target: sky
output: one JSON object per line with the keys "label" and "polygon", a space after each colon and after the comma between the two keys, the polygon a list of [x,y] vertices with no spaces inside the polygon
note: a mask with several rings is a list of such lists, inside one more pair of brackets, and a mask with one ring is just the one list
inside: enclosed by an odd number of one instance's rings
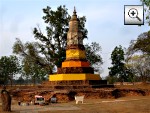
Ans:
{"label": "sky", "polygon": [[95,42],[99,43],[102,49],[101,53],[100,53],[103,59],[103,66],[102,64],[103,71],[101,74],[102,78],[108,75],[108,67],[112,66],[111,65],[111,63],[110,56],[111,58],[111,53],[116,46],[122,45],[122,47],[126,47],[126,49],[129,45],[131,40],[136,40],[138,36],[139,35],[144,32],[147,32],[149,29],[148,25],[146,24],[142,26],[132,25],[124,25],[124,5],[141,5],[141,4],[140,0],[0,0],[0,57],[3,56],[8,56],[12,54],[12,47],[17,37],[18,38],[24,43],[27,42],[35,41],[32,32],[34,27],[37,27],[38,24],[44,33],[45,30],[44,25],[45,25],[42,19],[43,14],[42,9],[47,7],[45,6],[50,6],[55,11],[57,7],[61,5],[65,5],[68,10],[68,11],[71,16],[75,5],[77,13],[78,16],[86,16],[87,21],[86,22],[86,27],[88,31],[88,39],[84,39],[84,43],[88,43]]}

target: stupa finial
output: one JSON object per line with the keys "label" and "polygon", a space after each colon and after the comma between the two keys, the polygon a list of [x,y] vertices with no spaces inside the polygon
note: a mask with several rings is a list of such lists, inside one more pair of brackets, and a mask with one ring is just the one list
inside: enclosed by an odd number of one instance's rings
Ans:
{"label": "stupa finial", "polygon": [[76,15],[76,9],[74,5],[74,10],[73,15]]}
{"label": "stupa finial", "polygon": [[74,12],[76,12],[76,9],[74,5]]}
{"label": "stupa finial", "polygon": [[74,5],[74,9],[73,14],[71,20],[71,21],[74,20],[79,20],[77,18],[76,9]]}

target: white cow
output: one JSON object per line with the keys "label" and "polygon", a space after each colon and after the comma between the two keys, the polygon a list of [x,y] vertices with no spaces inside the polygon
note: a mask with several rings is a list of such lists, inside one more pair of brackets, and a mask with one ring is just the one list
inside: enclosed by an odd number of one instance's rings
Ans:
{"label": "white cow", "polygon": [[77,105],[79,101],[81,101],[83,105],[84,96],[75,96],[76,103]]}

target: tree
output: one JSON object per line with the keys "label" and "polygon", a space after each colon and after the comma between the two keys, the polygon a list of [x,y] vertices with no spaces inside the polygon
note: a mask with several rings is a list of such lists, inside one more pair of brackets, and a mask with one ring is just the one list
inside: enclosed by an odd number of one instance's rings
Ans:
{"label": "tree", "polygon": [[[39,26],[35,28],[34,27],[33,33],[36,40],[36,42],[28,43],[23,44],[18,38],[13,47],[13,52],[21,56],[27,63],[31,62],[31,60],[35,62],[33,65],[34,67],[33,66],[32,71],[36,71],[34,73],[38,72],[37,71],[37,68],[39,69],[42,67],[44,69],[49,71],[48,75],[49,74],[53,73],[54,68],[57,66],[57,67],[61,67],[61,63],[65,60],[66,55],[65,51],[66,45],[67,34],[69,26],[69,21],[71,17],[68,13],[67,10],[68,9],[64,6],[59,6],[56,11],[54,11],[48,6],[42,10],[44,14],[43,19],[46,24],[46,33],[43,33]],[[83,38],[87,38],[87,30],[85,27],[86,18],[84,16],[82,17],[78,17],[80,22],[79,26],[79,30],[82,31],[83,35]],[[101,64],[101,59],[97,55],[99,54],[94,54],[92,55],[96,57],[97,56],[97,61],[96,61],[93,63],[100,62]],[[32,53],[36,53],[35,55]],[[95,53],[97,52],[92,52]],[[34,68],[36,68],[36,69],[33,69]],[[30,68],[28,71],[29,72]]]}
{"label": "tree", "polygon": [[39,47],[38,43],[34,42],[28,43],[30,42],[28,42],[24,44],[18,39],[17,40],[14,45],[13,50],[13,52],[20,55],[21,57],[22,55],[22,67],[23,65],[22,71],[22,75],[33,80],[34,85],[36,81],[36,79],[37,79],[41,81],[46,79],[48,74],[51,73],[52,73],[52,68],[50,67],[54,65],[50,63],[52,62],[47,62],[45,58],[39,55]]}
{"label": "tree", "polygon": [[129,53],[130,51],[129,55],[130,54],[132,53],[132,54],[136,52],[142,52],[144,54],[150,55],[150,31],[146,32],[145,32],[139,35],[136,41],[131,41],[131,43],[129,47]]}
{"label": "tree", "polygon": [[135,55],[131,57],[130,57],[127,62],[128,65],[127,65],[132,71],[136,76],[139,76],[142,82],[146,82],[148,79],[149,77],[150,79],[150,56],[146,55]]}
{"label": "tree", "polygon": [[101,48],[99,44],[95,42],[92,42],[91,45],[87,44],[85,45],[86,55],[86,56],[88,60],[89,61],[96,72],[100,71],[100,67],[103,62],[102,63],[102,59],[99,52],[101,51]]}
{"label": "tree", "polygon": [[111,56],[112,64],[111,62],[112,66],[112,67],[107,68],[110,70],[109,73],[110,76],[115,76],[119,79],[121,80],[119,81],[123,81],[122,82],[127,80],[128,78],[128,76],[129,72],[125,66],[124,60],[125,60],[124,56],[124,52],[122,48],[122,46],[117,47],[117,45],[112,52]]}
{"label": "tree", "polygon": [[105,81],[106,79],[109,84],[113,84],[118,81],[118,78],[115,76],[111,76],[109,75],[105,77]]}
{"label": "tree", "polygon": [[0,81],[1,83],[0,84],[5,84],[8,82],[8,78],[11,82],[11,86],[12,84],[13,76],[18,73],[20,72],[21,68],[20,63],[17,57],[12,55],[11,56],[7,57],[9,56],[2,56],[0,59]]}
{"label": "tree", "polygon": [[21,84],[19,85],[24,84],[25,81],[21,75],[16,81],[16,84]]}
{"label": "tree", "polygon": [[141,1],[143,4],[145,8],[144,9],[146,15],[146,19],[149,26],[150,26],[150,0],[141,0]]}
{"label": "tree", "polygon": [[133,72],[135,75],[140,77],[143,82],[147,81],[149,77],[148,75],[149,73],[149,69],[146,68],[149,68],[150,52],[150,31],[142,33],[138,36],[137,40],[131,40],[130,44],[127,51],[127,59],[126,59],[128,66]]}

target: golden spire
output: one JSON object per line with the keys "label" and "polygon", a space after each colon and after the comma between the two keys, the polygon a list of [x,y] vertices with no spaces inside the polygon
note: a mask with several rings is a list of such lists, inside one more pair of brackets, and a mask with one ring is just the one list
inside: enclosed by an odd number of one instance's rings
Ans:
{"label": "golden spire", "polygon": [[77,17],[76,13],[76,9],[74,5],[74,9],[73,14],[71,20],[78,20]]}
{"label": "golden spire", "polygon": [[74,10],[73,15],[76,15],[76,9],[74,5]]}

